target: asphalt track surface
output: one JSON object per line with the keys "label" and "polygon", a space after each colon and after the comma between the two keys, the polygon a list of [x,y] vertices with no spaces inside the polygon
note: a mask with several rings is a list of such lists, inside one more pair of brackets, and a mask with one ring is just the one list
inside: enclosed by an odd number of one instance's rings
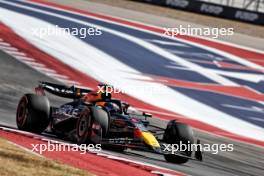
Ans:
{"label": "asphalt track surface", "polygon": [[[163,48],[163,52],[146,49],[154,46],[147,43],[145,41],[158,41],[164,43],[171,43],[172,41],[162,37],[112,24],[88,18],[85,18],[85,21],[91,22],[109,29],[103,36],[82,38],[82,41],[86,43],[85,48],[81,49],[79,44],[84,44],[79,42],[72,46],[68,45],[65,49],[57,48],[56,51],[65,50],[63,58],[60,52],[53,52],[43,45],[36,44],[48,53],[52,52],[55,57],[87,74],[98,78],[100,75],[100,81],[105,82],[115,82],[136,84],[130,79],[131,68],[145,74],[162,76],[166,79],[171,78],[178,80],[195,81],[193,82],[204,83],[221,82],[221,84],[228,83],[228,86],[233,79],[228,80],[215,74],[205,75],[204,69],[185,70],[186,60],[179,59],[169,53],[177,51],[175,55],[189,59],[193,59],[186,64],[189,67],[201,59],[208,59],[210,64],[200,63],[197,65],[218,71],[218,66],[214,64],[215,58],[221,58],[227,65],[235,63],[226,56],[222,56],[207,49],[198,48],[178,41],[171,46],[156,44],[159,47]],[[159,106],[174,112],[176,111],[175,105],[178,107],[177,112],[200,120],[210,124],[244,136],[254,136],[254,138],[263,139],[263,134],[260,130],[255,133],[245,125],[243,125],[243,131],[237,126],[229,125],[231,124],[241,123],[240,119],[248,122],[260,127],[264,125],[261,120],[263,114],[254,111],[242,112],[236,108],[227,108],[222,105],[231,103],[232,106],[245,106],[262,108],[262,105],[253,101],[243,100],[236,97],[232,98],[225,95],[214,94],[198,90],[192,91],[186,88],[178,87],[173,84],[166,88],[168,92],[172,89],[187,96],[176,96],[175,92],[167,93],[160,98],[159,95],[155,96],[143,96],[138,92],[135,96],[147,102],[152,102]],[[75,24],[75,18],[79,19],[84,17],[56,10],[56,13],[62,14],[68,17],[75,17],[70,19],[60,18],[41,13],[16,6],[6,4],[7,0],[2,6],[7,9],[32,16],[39,20],[42,20],[65,27],[71,26],[84,27],[83,23],[79,23]],[[108,55],[117,59],[122,64],[113,64],[112,60],[108,56],[100,55],[100,60],[105,60],[100,65],[93,55],[97,53],[92,47],[86,48],[91,45],[97,49],[103,51]],[[253,84],[243,80],[235,80],[233,81],[250,86],[261,92],[263,91],[261,84]],[[110,68],[123,67],[125,63],[124,72],[119,72],[123,69],[108,70],[113,73],[109,76],[105,70],[95,69],[105,67]],[[20,18],[20,16],[4,14],[8,17],[2,20],[11,23]],[[12,26],[17,29],[24,29],[29,27],[23,23],[13,23]],[[79,63],[83,62],[85,58],[93,58],[90,62],[84,63],[86,67],[79,68]],[[131,36],[145,40],[141,43],[131,41]],[[195,114],[185,108],[191,105],[196,106]],[[240,72],[246,74],[243,78],[252,73],[249,69]],[[124,74],[127,73],[127,75],[117,80],[114,75]],[[219,71],[225,71],[229,74],[230,68],[223,67]],[[176,65],[183,62],[183,66],[175,68],[175,62],[170,61],[177,61]],[[50,11],[55,11],[46,7],[33,7],[43,9]],[[58,44],[63,43],[66,39],[57,40]],[[215,119],[209,117],[208,114],[214,114]],[[120,37],[120,32],[127,34]],[[24,4],[22,0],[15,3]],[[57,46],[57,44],[51,43],[49,45]],[[236,120],[238,117],[238,121],[231,122],[232,119]],[[193,54],[198,55],[194,60]],[[35,39],[26,39],[30,41],[35,41]],[[47,42],[53,42],[52,38]],[[202,102],[197,105],[196,101]],[[239,68],[241,64],[236,63]],[[229,117],[234,115],[234,119]],[[222,111],[227,114],[221,114]],[[209,108],[211,105],[214,109]],[[183,101],[175,101],[180,99]],[[232,49],[232,52],[237,50]],[[117,33],[113,30],[119,31]],[[75,57],[68,57],[73,55]],[[20,34],[27,36],[26,34]]]}
{"label": "asphalt track surface", "polygon": [[[164,167],[191,175],[209,176],[231,175],[247,176],[250,175],[263,175],[264,155],[263,157],[264,149],[258,147],[229,140],[230,139],[215,136],[196,130],[195,133],[197,137],[201,139],[202,143],[207,143],[211,144],[216,143],[234,143],[234,152],[221,152],[217,154],[204,153],[204,162],[191,161],[183,165],[178,165],[166,163],[162,156],[147,153],[129,150],[119,155],[123,157],[158,165]],[[0,97],[1,95],[0,104],[0,123],[6,125],[14,127],[16,126],[15,121],[15,117],[16,107],[20,97],[25,93],[33,93],[34,88],[39,80],[56,82],[56,81],[36,71],[6,54],[0,51]],[[65,102],[65,100],[54,96],[48,96],[53,105],[58,105],[61,103]],[[164,126],[166,122],[154,120],[161,126]]]}

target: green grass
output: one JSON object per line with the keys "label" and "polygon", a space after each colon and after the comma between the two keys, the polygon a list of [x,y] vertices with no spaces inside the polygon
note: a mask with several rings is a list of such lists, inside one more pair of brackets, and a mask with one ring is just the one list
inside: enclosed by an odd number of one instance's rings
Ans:
{"label": "green grass", "polygon": [[87,172],[55,161],[38,156],[28,151],[22,149],[5,140],[0,138],[0,176],[30,176],[34,175],[41,176],[48,176],[46,175],[53,176],[92,176],[93,174]]}

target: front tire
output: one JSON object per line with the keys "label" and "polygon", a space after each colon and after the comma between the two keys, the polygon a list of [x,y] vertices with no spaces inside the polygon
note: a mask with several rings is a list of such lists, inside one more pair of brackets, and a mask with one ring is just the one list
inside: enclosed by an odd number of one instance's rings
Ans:
{"label": "front tire", "polygon": [[41,133],[46,129],[49,123],[50,108],[50,104],[48,98],[45,96],[41,96],[33,94],[25,94],[20,100],[17,109],[16,117],[16,121],[18,129],[25,131],[32,132],[40,134]]}
{"label": "front tire", "polygon": [[[193,131],[192,131],[191,127],[186,124],[178,122],[177,122],[174,120],[173,120],[168,123],[168,124],[163,137],[163,141],[166,143],[171,144],[175,144],[180,145],[180,143],[188,145],[194,143]],[[166,160],[167,161],[172,163],[181,164],[186,163],[189,159],[187,158],[171,154],[167,154],[163,156]],[[185,153],[183,154],[191,158],[192,152],[192,151],[185,150],[187,151],[181,151],[181,153]]]}

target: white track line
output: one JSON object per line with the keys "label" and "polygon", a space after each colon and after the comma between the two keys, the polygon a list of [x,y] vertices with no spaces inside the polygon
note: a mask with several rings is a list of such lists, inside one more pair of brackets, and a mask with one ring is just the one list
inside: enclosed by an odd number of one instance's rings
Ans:
{"label": "white track line", "polygon": [[58,74],[54,73],[56,74],[52,73],[47,73],[47,75],[51,77],[55,77],[61,79],[68,79],[69,77],[62,75]]}
{"label": "white track line", "polygon": [[[155,106],[165,109],[167,109],[178,114],[181,114],[191,118],[226,130],[232,133],[259,140],[264,140],[264,133],[261,128],[257,126],[232,116],[219,110],[202,103],[170,88],[161,84],[136,81],[135,78],[144,78],[147,76],[138,76],[139,72],[94,47],[85,43],[74,37],[66,35],[67,36],[56,36],[56,40],[53,40],[52,36],[48,36],[45,45],[43,44],[34,36],[29,35],[23,31],[17,29],[26,29],[30,27],[51,27],[51,29],[54,27],[47,22],[13,12],[2,9],[1,14],[6,15],[10,15],[5,20],[6,23],[16,29],[18,35],[23,36],[27,41],[32,41],[35,46],[51,55],[61,61],[88,75],[92,75],[92,77],[102,82],[105,82],[114,85],[118,88],[122,87],[122,89],[130,93],[130,95],[143,101],[148,102]],[[135,86],[132,88],[139,88],[147,86],[151,88],[156,88],[161,92],[154,96],[150,93],[146,94],[146,92],[131,92],[128,87],[125,86],[124,83]],[[115,75],[119,75],[121,71],[120,70],[125,70],[129,73],[122,72],[122,77],[117,79]],[[13,19],[27,21],[27,24],[20,22],[15,23]],[[190,111],[189,109],[190,105],[195,111]],[[212,118],[207,114],[214,114],[214,118]],[[46,45],[53,46],[52,48],[47,48]],[[106,69],[98,69],[103,66]],[[130,74],[132,73],[138,74],[137,76]],[[90,58],[88,63],[86,58]],[[139,39],[135,39],[140,43]],[[146,44],[150,47],[150,43]],[[65,53],[61,53],[62,49]],[[121,68],[118,70],[113,68]]]}
{"label": "white track line", "polygon": [[11,46],[9,43],[3,42],[3,40],[0,42],[0,46]]}
{"label": "white track line", "polygon": [[18,51],[18,49],[13,47],[7,46],[1,46],[0,44],[0,48],[1,50],[14,51]]}
{"label": "white track line", "polygon": [[[219,53],[243,65],[245,65],[254,68],[263,69],[263,67],[255,63],[251,62],[250,61],[233,55],[226,52],[221,51],[218,49],[213,48],[197,43],[184,39],[175,38],[170,36],[165,36],[159,33],[144,29],[130,25],[112,21],[112,20],[105,19],[85,14],[79,12],[75,12],[73,11],[47,5],[35,2],[26,2],[29,4],[34,4],[40,6],[46,7],[52,9],[60,10],[85,17],[89,17],[90,18],[95,19],[113,24],[114,24],[142,31],[156,35],[160,36],[161,35],[164,37],[177,41],[182,41],[180,42],[186,43],[214,52]],[[256,49],[228,42],[201,36],[196,36],[197,38],[201,38],[221,44],[223,44],[243,49],[255,52],[262,54],[264,54],[264,52],[261,50]],[[136,21],[123,18],[115,16],[112,16],[108,15],[108,16],[130,22],[160,29],[162,29],[161,27]],[[105,15],[106,14],[98,13],[97,14]]]}
{"label": "white track line", "polygon": [[13,51],[5,51],[8,53],[15,56],[26,56],[26,54],[21,52]]}
{"label": "white track line", "polygon": [[39,67],[38,70],[46,74],[47,73],[52,74],[56,74],[56,71],[45,67]]}
{"label": "white track line", "polygon": [[[151,33],[155,33],[148,30],[139,28],[140,27],[135,27],[131,25],[124,24],[119,22],[115,22],[111,20],[101,18],[79,12],[71,11],[73,10],[68,10],[61,8],[48,5],[36,2],[25,2],[27,3],[49,8],[51,9],[62,10],[69,13],[76,14],[82,16],[84,16],[102,21],[127,27],[143,31]],[[207,40],[214,41],[214,42],[227,45],[232,46],[239,48],[244,49],[251,51],[258,52],[256,53],[264,54],[264,51],[257,49],[232,43],[225,41],[220,40],[202,36],[194,36],[197,38],[201,38]],[[124,18],[112,15],[107,15],[103,13],[97,12],[95,13],[102,16],[106,16],[121,20],[134,23],[137,24],[143,25],[149,27],[158,28],[156,29],[161,29],[164,27],[162,26],[158,26],[151,24],[146,23],[137,21],[135,20]],[[190,41],[186,40],[184,41],[188,41],[188,42]],[[88,12],[90,12],[89,10]]]}
{"label": "white track line", "polygon": [[35,61],[35,59],[29,57],[23,56],[14,56],[18,59],[24,61]]}
{"label": "white track line", "polygon": [[25,61],[23,62],[37,69],[40,67],[40,68],[44,68],[46,66],[40,63],[29,61]]}

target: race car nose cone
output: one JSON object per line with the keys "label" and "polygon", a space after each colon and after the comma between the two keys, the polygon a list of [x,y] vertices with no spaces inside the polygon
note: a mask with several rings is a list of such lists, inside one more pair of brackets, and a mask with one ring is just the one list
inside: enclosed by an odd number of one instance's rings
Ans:
{"label": "race car nose cone", "polygon": [[159,148],[160,148],[160,145],[156,138],[149,132],[141,132],[141,137],[144,141],[145,143],[152,147]]}

